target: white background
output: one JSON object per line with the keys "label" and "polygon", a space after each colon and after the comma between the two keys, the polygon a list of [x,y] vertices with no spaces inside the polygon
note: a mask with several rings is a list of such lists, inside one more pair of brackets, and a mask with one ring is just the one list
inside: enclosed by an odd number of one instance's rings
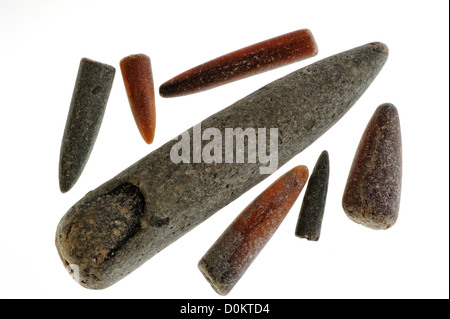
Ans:
{"label": "white background", "polygon": [[[227,298],[448,298],[449,294],[449,71],[449,28],[448,1],[279,1],[33,1],[1,0],[0,5],[0,177],[0,298],[219,298],[197,269],[197,262],[222,232],[247,204],[283,173],[296,165],[305,164],[311,171],[319,155],[325,148],[330,154],[331,174],[322,235],[318,243],[295,238],[294,231],[304,191],[274,236]],[[268,178],[161,252],[129,276],[108,289],[95,291],[82,288],[67,274],[58,256],[54,243],[56,227],[63,214],[85,194],[188,128],[273,80],[325,57],[373,41],[381,41],[389,46],[390,56],[384,68],[368,90],[344,118],[312,145]],[[140,136],[130,110],[119,68],[120,59],[130,54],[145,53],[151,58],[156,91],[163,82],[187,69],[239,48],[301,28],[310,28],[320,48],[316,57],[198,94],[168,100],[156,95],[157,126],[154,144],[147,145]],[[388,231],[374,231],[354,223],[347,218],[341,207],[342,194],[353,157],[362,132],[377,106],[389,101],[397,106],[400,116],[403,140],[403,185],[399,221]],[[100,133],[88,163],[80,179],[70,192],[63,194],[58,189],[58,167],[60,146],[79,63],[83,56],[115,66],[117,72]]]}

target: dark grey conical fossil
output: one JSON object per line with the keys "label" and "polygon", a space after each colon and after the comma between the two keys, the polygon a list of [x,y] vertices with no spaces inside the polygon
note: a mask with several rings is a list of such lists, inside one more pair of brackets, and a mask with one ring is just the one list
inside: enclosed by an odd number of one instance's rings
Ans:
{"label": "dark grey conical fossil", "polygon": [[80,62],[79,68],[68,115],[61,146],[59,169],[59,179],[60,189],[63,193],[69,191],[78,180],[87,162],[96,140],[101,125],[112,86],[115,73],[115,68],[109,65],[101,63],[86,58],[82,58]]}
{"label": "dark grey conical fossil", "polygon": [[308,185],[304,196],[295,231],[295,235],[300,238],[305,238],[311,241],[319,241],[320,236],[328,188],[329,170],[329,156],[327,151],[323,151],[320,156],[309,179]]}
{"label": "dark grey conical fossil", "polygon": [[[183,163],[175,164],[170,157],[171,148],[178,141],[172,140],[140,160],[110,180],[89,193],[71,208],[60,221],[56,234],[56,244],[61,260],[82,286],[94,289],[106,288],[126,276],[160,251],[267,177],[268,175],[260,174],[261,163],[237,163],[231,164]],[[206,119],[201,123],[203,128],[217,128],[223,133],[226,128],[278,128],[278,163],[280,167],[308,146],[335,124],[352,106],[370,85],[387,60],[388,50],[383,43],[371,43],[325,59],[305,67],[267,85],[230,106]],[[193,127],[188,132],[192,141]],[[269,142],[266,147],[269,154]]]}

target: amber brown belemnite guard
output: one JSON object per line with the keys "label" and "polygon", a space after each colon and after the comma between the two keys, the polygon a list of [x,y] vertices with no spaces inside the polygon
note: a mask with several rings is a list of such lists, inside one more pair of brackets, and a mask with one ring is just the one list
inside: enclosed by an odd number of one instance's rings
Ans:
{"label": "amber brown belemnite guard", "polygon": [[123,58],[120,62],[120,66],[127,94],[129,102],[136,124],[143,139],[149,144],[153,142],[155,131],[156,118],[155,103],[154,88],[152,72],[150,58],[144,54],[135,54]]}
{"label": "amber brown belemnite guard", "polygon": [[306,166],[297,166],[283,175],[272,184],[253,201],[243,211],[232,223],[202,258],[197,266],[216,292],[221,295],[227,295],[239,280],[271,238],[282,222],[300,194],[308,178],[308,170]]}
{"label": "amber brown belemnite guard", "polygon": [[160,86],[159,92],[162,97],[175,97],[194,93],[202,91],[250,76],[317,55],[318,51],[318,47],[310,30],[306,29],[302,29],[254,44],[222,56],[200,65],[182,73],[166,82]]}

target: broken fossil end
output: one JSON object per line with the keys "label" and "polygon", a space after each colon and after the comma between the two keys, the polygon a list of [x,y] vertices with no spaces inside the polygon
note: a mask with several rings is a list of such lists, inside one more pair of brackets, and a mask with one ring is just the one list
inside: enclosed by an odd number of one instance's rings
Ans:
{"label": "broken fossil end", "polygon": [[139,188],[129,183],[122,183],[105,192],[94,200],[81,205],[72,207],[67,214],[60,222],[57,229],[55,243],[61,260],[72,276],[84,287],[92,289],[103,289],[113,284],[118,276],[107,269],[114,263],[116,267],[112,272],[122,273],[127,261],[120,257],[124,249],[128,251],[137,248],[127,246],[128,242],[138,235],[142,227],[142,217],[145,205],[145,199]]}
{"label": "broken fossil end", "polygon": [[310,48],[309,55],[312,57],[316,56],[318,54],[319,50],[317,43],[313,34],[309,29],[303,29],[309,42],[306,46],[307,46]]}
{"label": "broken fossil end", "polygon": [[222,296],[225,296],[229,294],[230,290],[227,289],[227,285],[222,283],[221,282],[216,280],[212,277],[209,274],[208,267],[206,261],[202,258],[198,263],[198,268],[204,277],[211,286],[216,293]]}

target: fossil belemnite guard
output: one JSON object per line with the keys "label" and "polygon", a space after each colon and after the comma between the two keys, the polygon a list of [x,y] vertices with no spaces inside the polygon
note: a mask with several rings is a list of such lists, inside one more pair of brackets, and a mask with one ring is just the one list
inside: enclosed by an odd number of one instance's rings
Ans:
{"label": "fossil belemnite guard", "polygon": [[71,189],[80,177],[89,158],[99,132],[113,83],[115,72],[115,68],[107,64],[102,63],[86,58],[81,58],[75,85],[70,106],[60,150],[59,175],[59,183],[61,192],[65,193]]}
{"label": "fossil belemnite guard", "polygon": [[377,108],[366,127],[360,141],[351,167],[346,185],[342,202],[343,208],[348,217],[355,222],[372,229],[379,230],[385,230],[390,228],[397,222],[399,211],[401,194],[402,174],[402,144],[399,114],[394,104],[384,103]]}
{"label": "fossil belemnite guard", "polygon": [[321,230],[325,207],[328,188],[329,173],[330,169],[329,162],[329,156],[327,151],[323,151],[316,163],[312,173],[309,179],[308,185],[304,196],[297,223],[295,231],[295,235],[300,238],[305,238],[310,241],[319,241]]}
{"label": "fossil belemnite guard", "polygon": [[309,173],[306,166],[301,165],[293,168],[280,177],[267,188],[244,209],[226,229],[203,256],[198,263],[199,269],[215,291],[221,295],[227,295],[238,282],[277,230],[294,204],[307,181]]}
{"label": "fossil belemnite guard", "polygon": [[318,52],[318,48],[314,38],[310,30],[306,29],[302,29],[263,41],[229,53],[214,59],[188,70],[169,80],[161,85],[159,90],[161,97],[172,97],[185,95],[200,92],[263,72],[291,63],[315,56]]}
{"label": "fossil belemnite guard", "polygon": [[[176,138],[157,149],[88,194],[74,205],[61,219],[56,232],[56,246],[64,265],[74,273],[76,269],[78,282],[86,288],[101,289],[110,286],[129,274],[157,253],[270,175],[260,173],[261,163],[182,163],[176,164],[170,160],[171,147],[176,143]],[[228,107],[204,120],[201,124],[203,128],[216,128],[223,132],[227,128],[278,128],[278,167],[283,165],[313,142],[330,128],[351,108],[372,82],[388,59],[388,49],[383,43],[375,42],[352,49],[322,60],[294,72],[265,86]],[[188,131],[192,142],[192,127]],[[270,144],[266,143],[268,154]]]}

